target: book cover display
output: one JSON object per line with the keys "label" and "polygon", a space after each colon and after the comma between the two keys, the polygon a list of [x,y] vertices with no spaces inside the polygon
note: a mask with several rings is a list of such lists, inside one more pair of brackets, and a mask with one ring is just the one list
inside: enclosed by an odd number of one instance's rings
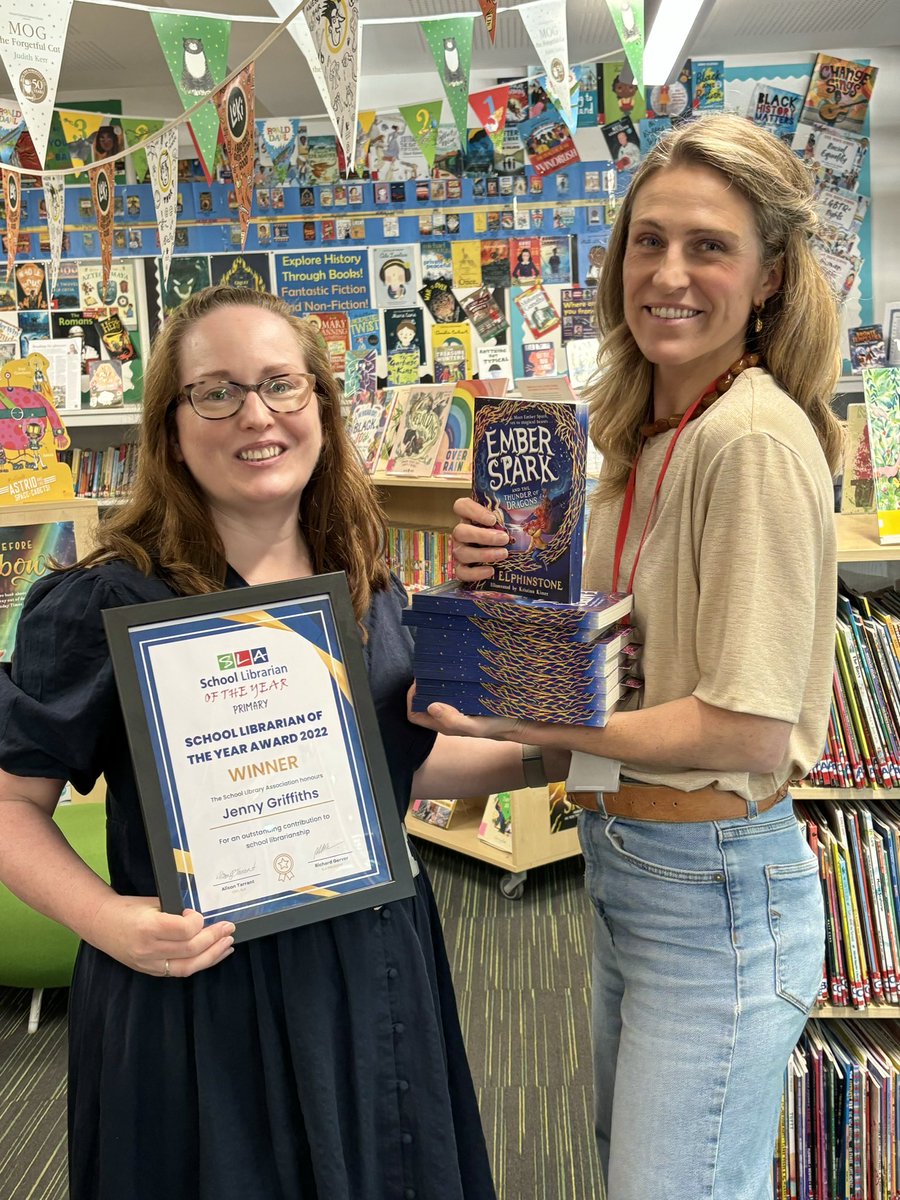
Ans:
{"label": "book cover display", "polygon": [[863,372],[865,404],[867,415],[875,488],[875,504],[878,520],[879,537],[882,544],[900,543],[900,368],[896,367],[867,368]]}
{"label": "book cover display", "polygon": [[387,465],[388,474],[431,476],[450,408],[454,390],[452,386],[429,385],[403,389],[396,402],[401,408],[400,420]]}
{"label": "book cover display", "polygon": [[492,510],[510,537],[509,558],[496,568],[492,586],[495,590],[523,594],[573,604],[580,596],[587,437],[587,406],[578,402],[547,402],[476,396],[473,475],[473,498]]}

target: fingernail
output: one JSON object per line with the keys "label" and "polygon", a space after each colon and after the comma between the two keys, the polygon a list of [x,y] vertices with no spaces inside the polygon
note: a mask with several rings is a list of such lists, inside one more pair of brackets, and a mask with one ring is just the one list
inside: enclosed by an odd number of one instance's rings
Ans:
{"label": "fingernail", "polygon": [[225,944],[229,946],[233,946],[234,941],[234,937],[229,937],[225,939]]}

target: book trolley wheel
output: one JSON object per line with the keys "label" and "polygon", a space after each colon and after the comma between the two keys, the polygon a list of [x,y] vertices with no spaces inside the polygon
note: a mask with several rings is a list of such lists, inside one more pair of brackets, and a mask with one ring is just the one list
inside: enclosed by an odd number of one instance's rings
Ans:
{"label": "book trolley wheel", "polygon": [[527,876],[527,871],[520,872],[509,872],[502,875],[499,883],[500,891],[507,899],[516,901],[521,899],[524,893]]}

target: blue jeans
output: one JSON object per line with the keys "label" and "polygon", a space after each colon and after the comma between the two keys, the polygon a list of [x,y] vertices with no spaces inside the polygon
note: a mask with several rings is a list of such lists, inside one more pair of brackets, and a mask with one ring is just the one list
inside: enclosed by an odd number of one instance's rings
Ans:
{"label": "blue jeans", "polygon": [[771,1169],[785,1068],[820,984],[824,951],[824,914],[816,859],[806,843],[789,798],[755,817],[695,823],[640,822],[585,811],[578,817],[588,891],[594,906],[593,1017],[596,1134],[609,1200],[772,1200]]}

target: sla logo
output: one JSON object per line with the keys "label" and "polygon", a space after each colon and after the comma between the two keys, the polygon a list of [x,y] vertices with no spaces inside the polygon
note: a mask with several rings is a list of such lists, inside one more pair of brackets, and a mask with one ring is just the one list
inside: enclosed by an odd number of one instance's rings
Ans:
{"label": "sla logo", "polygon": [[261,646],[250,650],[243,650],[217,656],[218,669],[227,670],[246,667],[262,663],[269,663],[267,649]]}

